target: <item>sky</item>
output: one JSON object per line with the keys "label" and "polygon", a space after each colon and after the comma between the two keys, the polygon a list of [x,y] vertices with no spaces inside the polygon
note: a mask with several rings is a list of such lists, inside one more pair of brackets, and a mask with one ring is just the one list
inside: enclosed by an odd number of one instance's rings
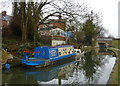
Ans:
{"label": "sky", "polygon": [[[94,12],[99,13],[101,13],[102,17],[103,18],[101,18],[103,22],[103,26],[107,31],[108,29],[108,33],[110,33],[106,35],[112,35],[116,37],[118,37],[118,3],[120,0],[84,0],[85,4],[87,5],[90,10],[91,8]],[[12,5],[9,3],[6,4],[10,4],[6,7],[1,7],[0,5],[0,14],[1,12],[1,11],[6,10],[7,10],[7,14],[10,15],[11,15],[12,11],[11,8],[12,10]],[[5,0],[0,0],[0,3],[3,1]],[[76,0],[78,1],[80,0]]]}
{"label": "sky", "polygon": [[101,16],[102,14],[103,27],[109,31],[109,32],[108,36],[110,34],[116,36],[114,37],[118,37],[118,3],[120,0],[84,0],[88,7],[89,6],[92,10],[93,8],[93,11],[102,13]]}

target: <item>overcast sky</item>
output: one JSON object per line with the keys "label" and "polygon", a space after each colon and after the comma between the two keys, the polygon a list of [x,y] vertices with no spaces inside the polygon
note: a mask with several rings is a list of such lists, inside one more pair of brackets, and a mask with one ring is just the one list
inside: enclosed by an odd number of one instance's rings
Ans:
{"label": "overcast sky", "polygon": [[[102,19],[104,28],[108,30],[110,34],[115,36],[116,38],[118,35],[118,3],[120,0],[84,0],[85,4],[89,7],[95,12],[99,12],[102,13],[102,17],[103,15]],[[4,7],[0,7],[0,12],[4,10],[7,10],[7,14],[11,15],[10,14],[13,12],[11,11],[12,7],[10,3],[9,6],[10,7],[5,8],[7,7],[2,8]],[[0,2],[4,1],[5,0],[1,0]],[[76,0],[78,1],[80,0]]]}
{"label": "overcast sky", "polygon": [[84,0],[87,5],[96,12],[101,12],[103,17],[102,16],[103,25],[105,28],[106,29],[110,31],[108,32],[116,37],[118,36],[118,3],[120,0]]}

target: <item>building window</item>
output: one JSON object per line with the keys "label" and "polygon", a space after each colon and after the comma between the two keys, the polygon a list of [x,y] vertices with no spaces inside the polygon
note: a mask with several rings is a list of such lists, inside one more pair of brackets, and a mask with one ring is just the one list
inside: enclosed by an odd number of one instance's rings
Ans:
{"label": "building window", "polygon": [[46,28],[48,26],[44,25],[43,24],[43,28]]}
{"label": "building window", "polygon": [[49,26],[53,26],[53,24],[49,24]]}
{"label": "building window", "polygon": [[41,35],[45,35],[45,32],[41,32]]}

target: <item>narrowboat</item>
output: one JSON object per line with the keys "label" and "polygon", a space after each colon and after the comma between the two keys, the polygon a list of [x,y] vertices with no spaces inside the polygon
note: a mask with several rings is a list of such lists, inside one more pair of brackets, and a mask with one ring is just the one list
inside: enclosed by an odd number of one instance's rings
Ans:
{"label": "narrowboat", "polygon": [[[24,51],[24,59],[22,59],[22,64],[26,66],[36,67],[40,67],[47,66],[53,64],[53,63],[63,59],[72,57],[76,55],[76,53],[74,51],[74,46],[72,45],[61,45],[62,46],[47,47],[49,46],[36,47],[34,50],[34,52]],[[30,56],[30,54],[35,54],[32,56]]]}

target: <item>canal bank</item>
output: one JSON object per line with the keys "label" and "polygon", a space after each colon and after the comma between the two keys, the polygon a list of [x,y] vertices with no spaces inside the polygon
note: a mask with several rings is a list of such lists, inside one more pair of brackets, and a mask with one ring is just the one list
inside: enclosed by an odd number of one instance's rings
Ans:
{"label": "canal bank", "polygon": [[120,65],[119,67],[120,63],[119,65],[120,59],[119,61],[120,55],[120,50],[116,48],[108,48],[108,50],[110,50],[115,53],[113,54],[116,54],[116,62],[113,69],[108,81],[108,84],[116,84],[120,85],[120,75],[119,77],[120,73]]}

